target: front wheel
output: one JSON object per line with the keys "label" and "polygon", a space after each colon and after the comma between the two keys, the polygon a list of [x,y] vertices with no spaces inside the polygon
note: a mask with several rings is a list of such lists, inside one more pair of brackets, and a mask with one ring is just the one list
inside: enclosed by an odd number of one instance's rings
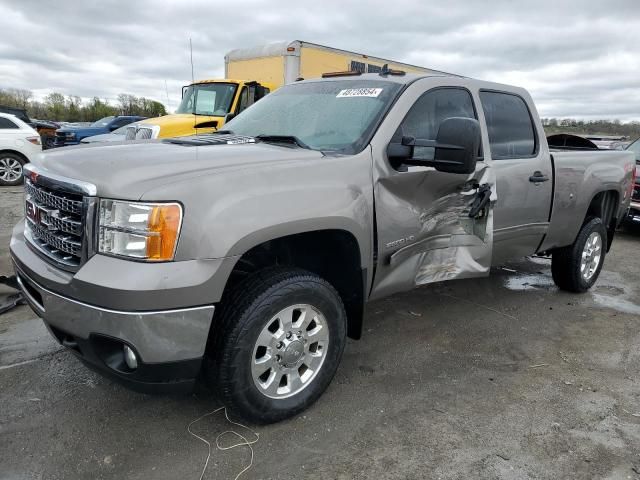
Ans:
{"label": "front wheel", "polygon": [[277,267],[257,273],[238,285],[234,293],[226,299],[216,333],[219,339],[216,343],[215,381],[225,404],[238,414],[251,422],[266,424],[289,418],[307,408],[324,392],[336,372],[346,341],[346,316],[340,296],[330,284],[314,274],[298,269]]}
{"label": "front wheel", "polygon": [[600,273],[606,253],[607,232],[601,218],[591,218],[585,222],[572,245],[554,250],[552,257],[552,273],[555,284],[563,290],[579,293],[587,291],[596,281]]}
{"label": "front wheel", "polygon": [[26,162],[23,158],[18,155],[11,153],[0,153],[0,186],[11,186],[20,185],[23,180],[22,176],[23,170],[23,166]]}

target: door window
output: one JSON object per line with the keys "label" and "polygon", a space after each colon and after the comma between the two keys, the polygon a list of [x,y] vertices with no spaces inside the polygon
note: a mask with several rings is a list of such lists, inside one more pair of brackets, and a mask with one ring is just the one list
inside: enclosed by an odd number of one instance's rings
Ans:
{"label": "door window", "polygon": [[[448,118],[455,117],[476,118],[472,97],[467,90],[455,88],[441,88],[427,92],[420,97],[412,107],[396,132],[393,141],[401,141],[402,136],[410,136],[418,139],[435,140],[441,123]],[[414,147],[413,159],[433,160],[435,151],[434,147]]]}
{"label": "door window", "polygon": [[8,119],[4,117],[0,117],[0,129],[19,129],[19,128],[15,123]]}
{"label": "door window", "polygon": [[480,91],[480,97],[485,116],[492,156],[493,160],[522,158],[526,158],[535,156],[537,149],[536,137],[530,113],[524,100],[516,95],[502,92],[486,91]]}
{"label": "door window", "polygon": [[237,109],[236,114],[240,113],[244,110],[250,105],[249,100],[249,93],[248,89],[245,85],[241,90],[239,102],[236,111]]}

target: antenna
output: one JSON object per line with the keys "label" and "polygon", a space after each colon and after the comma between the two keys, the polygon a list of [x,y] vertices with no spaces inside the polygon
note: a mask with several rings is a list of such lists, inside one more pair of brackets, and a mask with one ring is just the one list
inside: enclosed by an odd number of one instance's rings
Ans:
{"label": "antenna", "polygon": [[169,98],[167,82],[165,78],[164,84],[165,82],[165,88],[167,103],[167,109],[170,109],[170,102]]}
{"label": "antenna", "polygon": [[[197,136],[197,131],[196,126],[197,122],[196,111],[196,104],[197,97],[196,93],[192,89],[194,101],[192,103],[192,113],[194,117],[194,128]],[[189,38],[190,50],[191,75],[192,80],[192,87],[195,82],[194,77],[193,51],[192,45],[192,41],[191,37]]]}
{"label": "antenna", "polygon": [[194,82],[194,70],[193,57],[192,40],[190,36],[189,40],[190,48],[190,55],[191,71],[192,85]]}

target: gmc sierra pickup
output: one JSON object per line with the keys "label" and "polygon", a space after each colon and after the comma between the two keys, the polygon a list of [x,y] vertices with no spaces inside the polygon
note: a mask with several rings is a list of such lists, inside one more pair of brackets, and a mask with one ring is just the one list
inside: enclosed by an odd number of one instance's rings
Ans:
{"label": "gmc sierra pickup", "polygon": [[634,181],[635,161],[632,153],[615,151],[550,151],[532,99],[520,88],[447,75],[412,75],[383,68],[379,74],[340,73],[284,86],[247,109],[216,134],[129,143],[74,147],[48,153],[25,167],[26,217],[13,230],[10,250],[22,292],[56,338],[86,364],[132,387],[148,390],[190,389],[199,377],[217,386],[223,401],[242,417],[261,424],[281,420],[304,410],[323,393],[337,370],[347,337],[361,337],[365,302],[435,281],[488,276],[491,266],[512,258],[535,254],[551,256],[554,281],[563,291],[584,292],[596,281],[618,224],[627,213]]}

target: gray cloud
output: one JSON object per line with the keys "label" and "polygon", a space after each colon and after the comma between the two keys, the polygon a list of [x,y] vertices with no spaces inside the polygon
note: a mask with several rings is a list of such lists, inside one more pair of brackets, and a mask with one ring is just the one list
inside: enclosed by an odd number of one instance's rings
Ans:
{"label": "gray cloud", "polygon": [[89,97],[115,98],[120,91],[146,96],[166,103],[165,80],[168,87],[171,107],[177,105],[181,86],[190,80],[188,41],[193,38],[196,78],[223,76],[225,52],[272,41],[300,39],[489,80],[521,85],[531,90],[542,116],[604,117],[640,121],[640,4],[635,0],[600,2],[593,0],[571,1],[461,0],[435,1],[377,0],[359,3],[330,0],[312,3],[287,1],[268,3],[252,0],[236,4],[220,1],[171,2],[158,0],[82,2],[59,0],[46,9],[37,0],[0,1],[0,87],[28,88],[41,96],[53,91]]}

